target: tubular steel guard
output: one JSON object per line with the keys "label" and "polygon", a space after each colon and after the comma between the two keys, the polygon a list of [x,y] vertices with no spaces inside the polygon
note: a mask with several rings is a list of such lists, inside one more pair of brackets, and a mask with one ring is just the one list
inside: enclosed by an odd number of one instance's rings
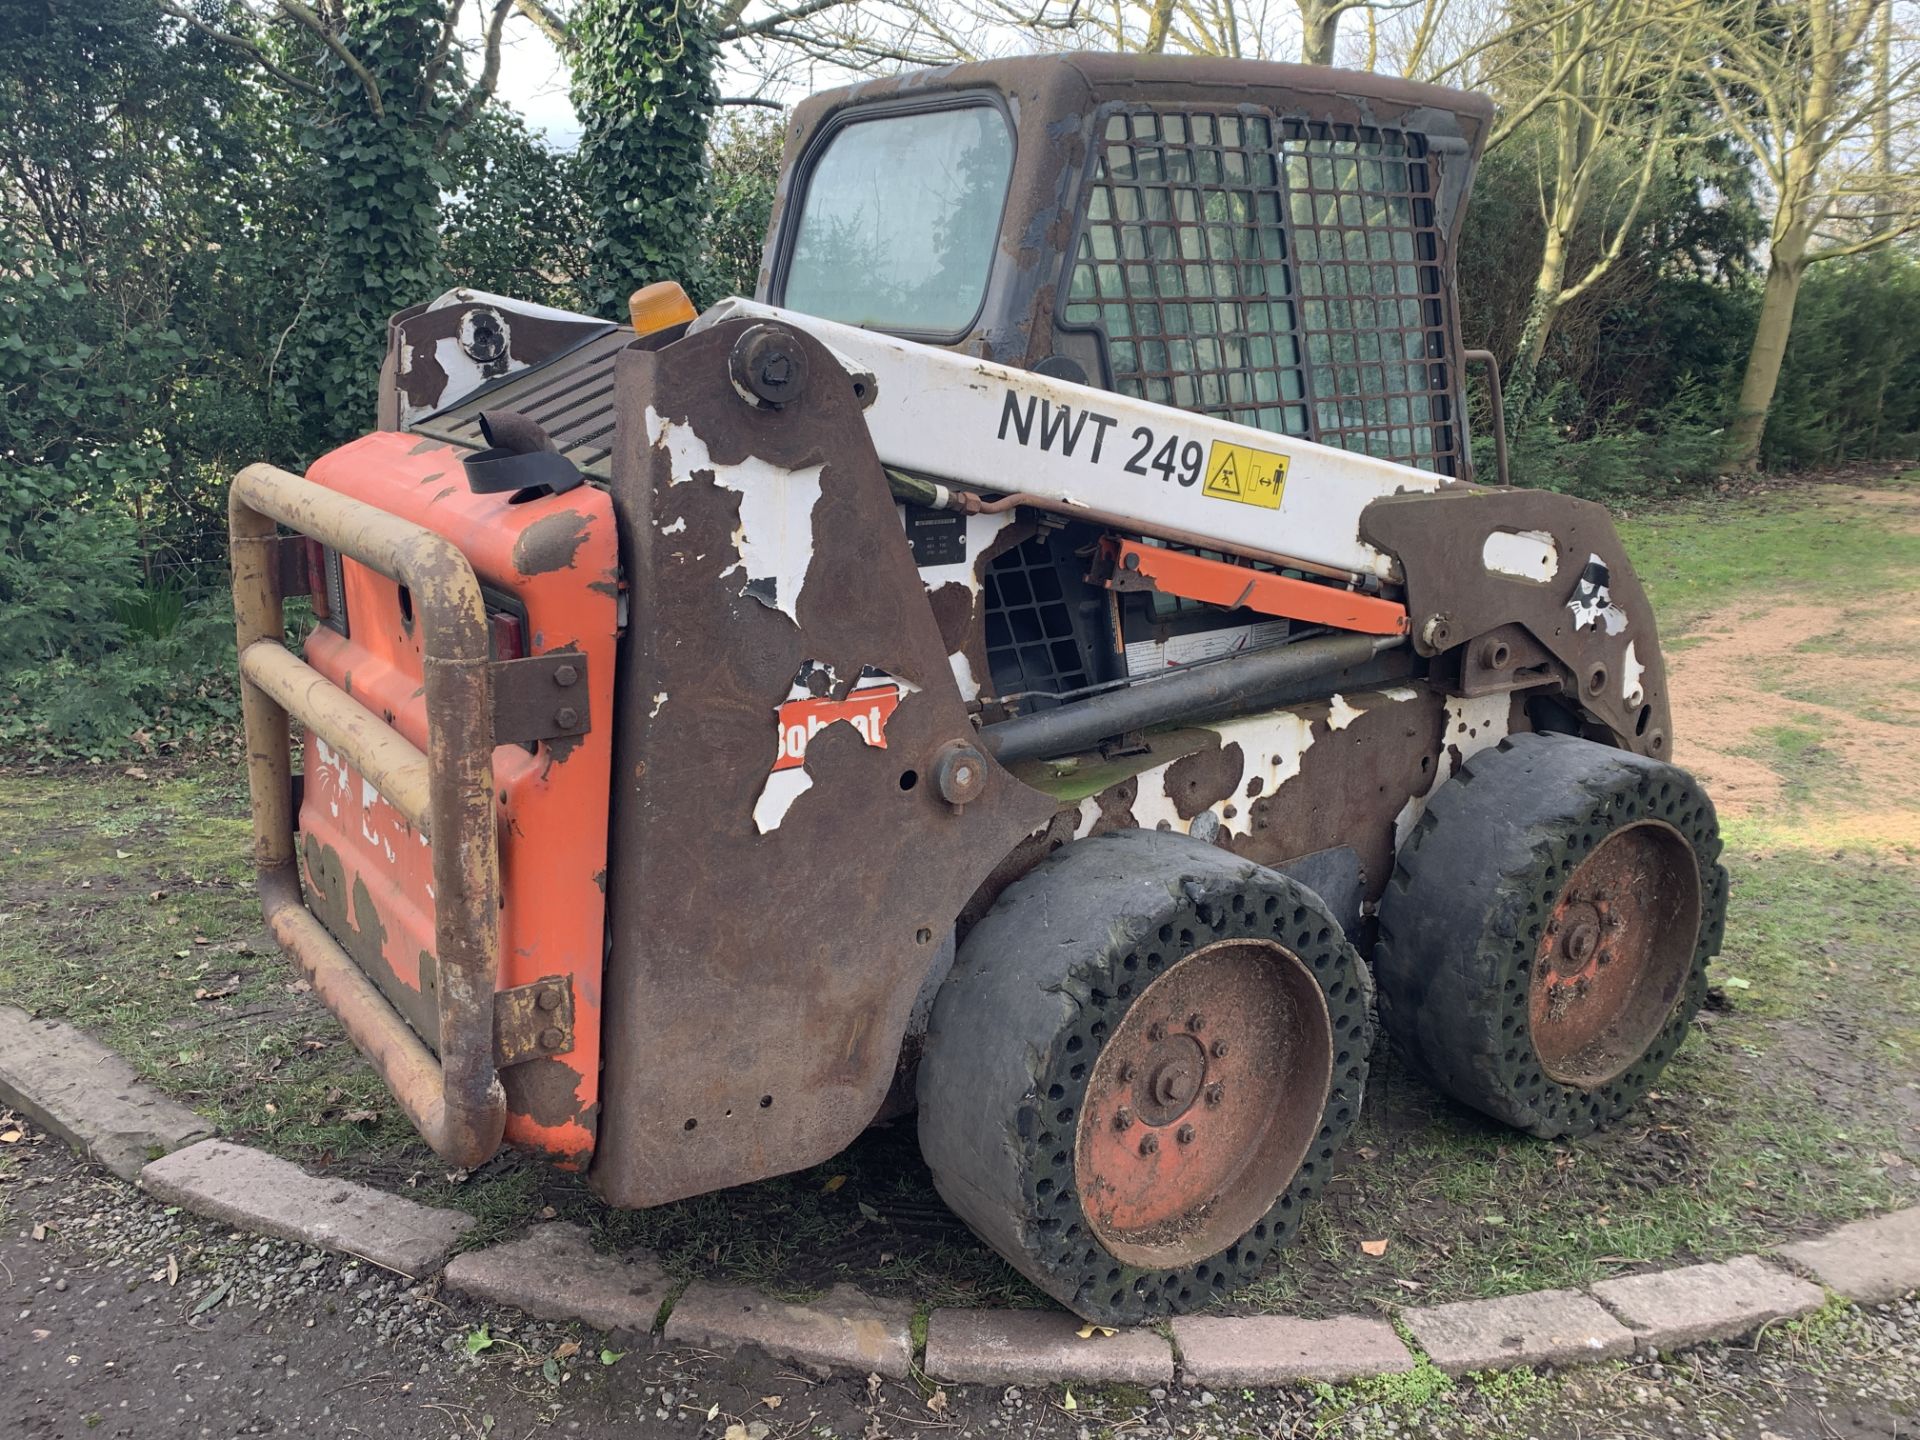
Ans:
{"label": "tubular steel guard", "polygon": [[[499,947],[499,867],[492,777],[493,713],[488,635],[479,582],[462,551],[432,532],[273,466],[256,463],[234,477],[229,506],[234,603],[258,880],[266,921],[435,1152],[451,1164],[471,1168],[492,1156],[501,1143],[507,1106],[493,1056],[493,1017]],[[304,904],[294,849],[289,716],[337,749],[408,821],[431,839],[439,984],[438,1058]],[[425,754],[285,647],[276,525],[312,537],[409,588],[422,639],[429,741]]]}

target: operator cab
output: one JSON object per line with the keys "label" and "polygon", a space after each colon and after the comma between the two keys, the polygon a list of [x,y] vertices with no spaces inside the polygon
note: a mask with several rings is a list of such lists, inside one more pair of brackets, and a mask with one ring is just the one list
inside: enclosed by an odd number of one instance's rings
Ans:
{"label": "operator cab", "polygon": [[[1088,54],[992,62],[871,82],[816,96],[799,107],[789,135],[758,297],[787,308],[1460,478],[1468,478],[1453,246],[1491,108],[1485,98],[1356,72],[1189,57]],[[1286,640],[1290,622],[1157,592],[1115,595],[1084,583],[1100,528],[1073,522],[1007,540],[984,571],[988,696],[1024,712],[1149,673]],[[1185,480],[1172,445],[1137,455],[1135,465]],[[906,510],[909,535],[953,522]]]}
{"label": "operator cab", "polygon": [[796,110],[758,294],[774,304],[1441,473],[1467,477],[1453,247],[1492,105],[1482,97],[1361,73],[1267,63],[1179,57],[1091,54],[988,62],[870,82],[813,97]]}

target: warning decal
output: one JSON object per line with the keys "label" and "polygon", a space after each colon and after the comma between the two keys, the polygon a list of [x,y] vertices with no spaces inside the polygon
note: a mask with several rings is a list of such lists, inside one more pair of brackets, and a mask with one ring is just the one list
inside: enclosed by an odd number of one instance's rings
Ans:
{"label": "warning decal", "polygon": [[1210,446],[1203,495],[1271,509],[1279,508],[1284,490],[1289,461],[1288,456],[1215,440]]}

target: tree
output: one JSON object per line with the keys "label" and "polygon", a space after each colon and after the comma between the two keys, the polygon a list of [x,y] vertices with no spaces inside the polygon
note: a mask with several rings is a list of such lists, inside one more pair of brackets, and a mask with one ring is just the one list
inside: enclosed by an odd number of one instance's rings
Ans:
{"label": "tree", "polygon": [[1704,77],[1715,97],[1721,119],[1751,151],[1775,203],[1767,243],[1768,268],[1762,300],[1722,458],[1727,470],[1755,469],[1805,274],[1814,264],[1871,251],[1920,230],[1920,149],[1920,63],[1910,34],[1902,34],[1893,0],[1736,0],[1727,6]]}
{"label": "tree", "polygon": [[158,8],[248,59],[264,82],[281,90],[297,105],[299,138],[321,175],[320,244],[287,346],[292,394],[316,440],[358,433],[370,419],[388,315],[429,295],[442,278],[439,262],[441,203],[448,183],[448,154],[492,97],[499,70],[502,27],[516,0],[484,0],[483,61],[478,77],[468,80],[457,31],[466,0],[260,0],[214,15],[168,0]]}
{"label": "tree", "polygon": [[[1540,112],[1544,137],[1539,189],[1544,235],[1530,304],[1507,386],[1514,411],[1526,411],[1555,321],[1563,308],[1596,283],[1619,259],[1668,149],[1679,81],[1694,63],[1700,6],[1692,0],[1596,0],[1591,4],[1561,9],[1544,23],[1542,63],[1554,80]],[[1590,205],[1602,189],[1610,190],[1612,233],[1574,279],[1568,277],[1572,243]]]}
{"label": "tree", "polygon": [[627,297],[637,287],[656,280],[678,280],[694,288],[703,202],[701,181],[709,122],[717,96],[714,80],[715,44],[707,19],[686,0],[582,0],[571,17],[572,94],[583,128],[575,171],[589,210],[585,273],[581,287],[590,309],[602,315],[623,316]]}

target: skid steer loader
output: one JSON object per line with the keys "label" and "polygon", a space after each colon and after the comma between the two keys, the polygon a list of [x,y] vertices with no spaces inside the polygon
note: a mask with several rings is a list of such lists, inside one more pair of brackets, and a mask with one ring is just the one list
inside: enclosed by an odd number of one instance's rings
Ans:
{"label": "skid steer loader", "polygon": [[[233,575],[260,887],[271,926],[440,1156],[473,1167],[509,1143],[580,1170],[609,1205],[647,1207],[823,1162],[876,1120],[913,1107],[933,1181],[954,1211],[1040,1288],[1089,1320],[1130,1323],[1200,1306],[1253,1278],[1323,1184],[1362,1103],[1375,1019],[1438,1089],[1533,1136],[1577,1136],[1625,1114],[1670,1059],[1700,1002],[1726,903],[1713,805],[1670,754],[1663,664],[1649,605],[1600,506],[1473,480],[1455,303],[1454,242],[1491,107],[1470,95],[1326,69],[1162,57],[1070,55],[924,71],[814,97],[794,115],[758,293],[696,313],[670,281],[639,289],[624,324],[458,289],[393,318],[376,429],[295,474],[254,465],[231,488]],[[317,624],[296,655],[283,646],[283,598],[309,594]]]}

